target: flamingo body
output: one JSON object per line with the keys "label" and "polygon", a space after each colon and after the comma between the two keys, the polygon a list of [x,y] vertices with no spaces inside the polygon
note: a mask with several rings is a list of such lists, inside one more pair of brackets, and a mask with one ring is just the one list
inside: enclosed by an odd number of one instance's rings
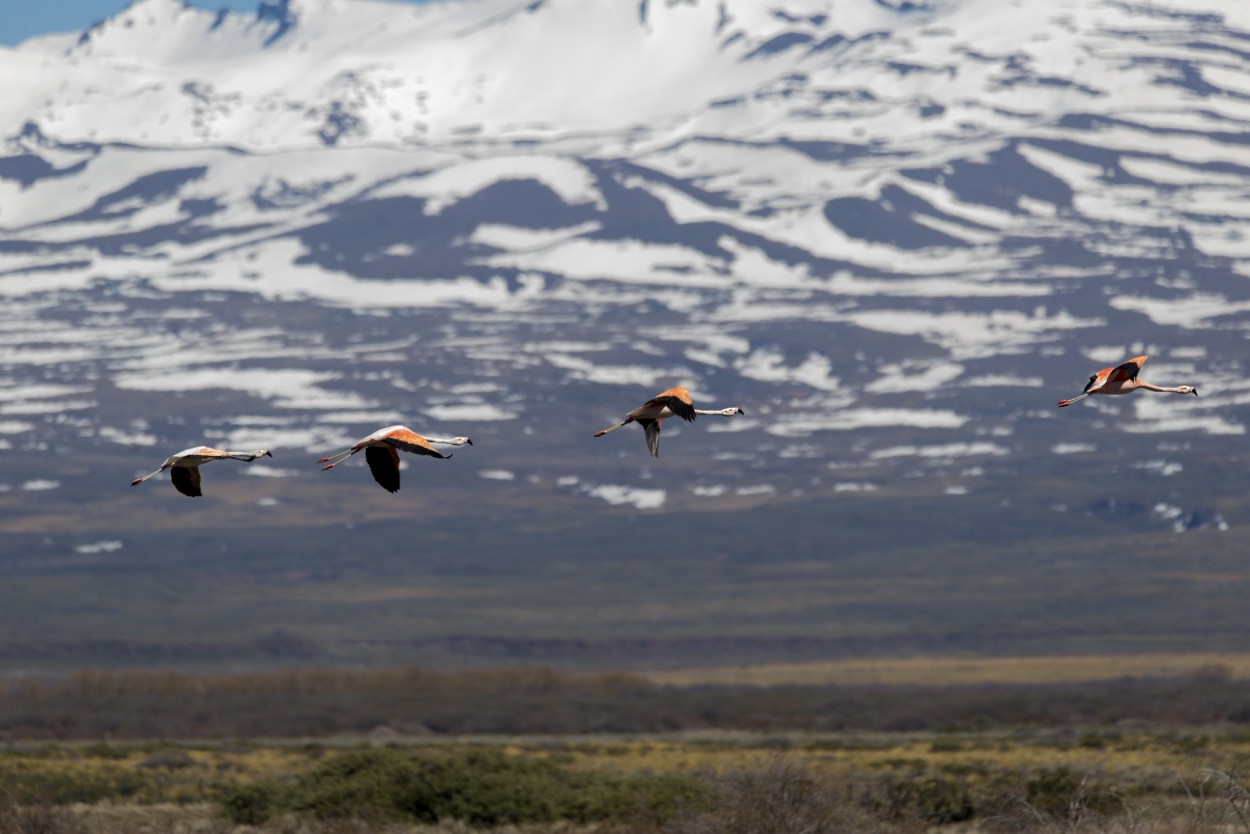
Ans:
{"label": "flamingo body", "polygon": [[595,433],[594,437],[599,437],[631,423],[636,423],[643,427],[647,445],[652,457],[658,458],[659,440],[663,420],[672,417],[677,417],[692,423],[698,415],[728,416],[746,413],[739,407],[731,407],[720,410],[701,410],[694,407],[691,395],[685,387],[678,386],[662,392],[627,414],[625,419],[620,423]]}
{"label": "flamingo body", "polygon": [[402,451],[433,457],[437,459],[448,459],[453,455],[440,453],[432,444],[455,445],[473,445],[469,437],[442,439],[423,436],[404,426],[397,425],[381,429],[362,439],[343,452],[318,460],[328,465],[322,467],[323,471],[330,469],[362,450],[366,453],[366,461],[376,482],[390,493],[398,492],[400,485],[400,458],[398,452]]}
{"label": "flamingo body", "polygon": [[1140,355],[1118,366],[1101,370],[1091,376],[1081,394],[1070,399],[1061,400],[1058,407],[1066,407],[1088,396],[1097,395],[1124,395],[1140,389],[1165,393],[1173,393],[1198,395],[1196,387],[1185,385],[1170,387],[1161,387],[1139,379],[1139,372],[1148,358],[1148,355]]}
{"label": "flamingo body", "polygon": [[251,452],[233,452],[206,446],[199,446],[186,449],[168,458],[158,469],[131,482],[131,486],[135,486],[169,469],[171,476],[171,482],[177,491],[189,497],[202,497],[201,480],[199,466],[216,460],[231,459],[249,462],[263,456],[273,457],[270,451],[262,449]]}

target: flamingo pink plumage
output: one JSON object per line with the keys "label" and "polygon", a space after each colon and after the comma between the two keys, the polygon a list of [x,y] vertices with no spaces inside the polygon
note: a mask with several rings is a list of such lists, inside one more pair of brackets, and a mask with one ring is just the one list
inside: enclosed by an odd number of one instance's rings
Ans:
{"label": "flamingo pink plumage", "polygon": [[675,416],[692,423],[698,415],[727,416],[745,413],[743,409],[736,406],[718,410],[702,410],[694,408],[693,401],[687,388],[678,386],[662,392],[639,407],[628,413],[625,419],[619,423],[595,433],[594,437],[599,437],[631,423],[637,423],[643,427],[648,448],[653,457],[658,458],[659,439],[663,419]]}
{"label": "flamingo pink plumage", "polygon": [[425,437],[404,426],[397,425],[381,429],[364,438],[343,452],[318,460],[327,464],[322,471],[332,468],[363,449],[366,453],[366,461],[376,482],[392,494],[400,489],[400,467],[399,450],[440,459],[449,459],[452,455],[445,455],[434,449],[432,444],[449,445],[473,445],[469,437],[457,437],[446,439]]}
{"label": "flamingo pink plumage", "polygon": [[232,452],[205,446],[199,446],[184,450],[168,458],[158,469],[131,482],[131,486],[137,485],[152,477],[170,469],[172,485],[181,493],[191,497],[202,497],[199,466],[215,460],[232,459],[249,462],[263,456],[273,457],[269,450],[261,449],[250,452]]}
{"label": "flamingo pink plumage", "polygon": [[1091,376],[1082,393],[1076,397],[1059,401],[1058,407],[1066,407],[1090,395],[1115,395],[1128,394],[1138,389],[1159,392],[1198,395],[1196,387],[1185,385],[1170,387],[1161,387],[1141,380],[1137,377],[1149,355],[1140,355],[1116,367],[1104,369]]}

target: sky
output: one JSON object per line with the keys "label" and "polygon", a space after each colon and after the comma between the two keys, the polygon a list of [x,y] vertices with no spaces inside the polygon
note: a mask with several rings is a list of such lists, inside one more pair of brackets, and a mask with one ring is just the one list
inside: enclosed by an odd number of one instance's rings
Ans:
{"label": "sky", "polygon": [[[129,4],[129,0],[4,0],[0,5],[0,44],[14,45],[32,36],[58,32],[80,31],[95,22],[115,15]],[[190,5],[212,9],[226,7],[236,10],[255,11],[259,0],[191,0]]]}
{"label": "sky", "polygon": [[[32,36],[60,32],[80,31],[95,22],[115,15],[129,4],[130,0],[0,0],[0,45],[12,46]],[[189,5],[214,10],[225,8],[250,12],[256,10],[260,0],[189,0]]]}

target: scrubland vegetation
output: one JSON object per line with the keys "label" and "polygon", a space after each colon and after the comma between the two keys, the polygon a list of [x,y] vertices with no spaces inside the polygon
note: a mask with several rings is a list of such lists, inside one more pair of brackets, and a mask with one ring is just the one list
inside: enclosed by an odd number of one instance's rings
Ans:
{"label": "scrubland vegetation", "polygon": [[889,687],[667,687],[630,675],[566,675],[542,668],[438,674],[414,668],[366,672],[296,671],[254,675],[197,676],[167,673],[84,673],[57,680],[15,680],[0,688],[0,832],[18,834],[138,834],[142,832],[320,834],[355,832],[651,832],[655,834],[738,834],[779,832],[1191,832],[1250,832],[1250,798],[1240,774],[1250,760],[1250,683],[1234,680],[1225,667],[1206,667],[1184,678],[1039,686]]}
{"label": "scrubland vegetation", "polygon": [[764,834],[788,832],[1122,832],[1211,834],[1247,830],[1250,796],[1241,784],[1236,765],[1250,754],[1250,733],[1208,728],[1199,734],[1149,731],[996,732],[935,734],[721,735],[627,739],[600,737],[424,741],[262,744],[102,744],[24,747],[0,755],[0,830],[10,834],[126,834],[144,832],[320,834],[351,832],[647,832],[654,834]]}

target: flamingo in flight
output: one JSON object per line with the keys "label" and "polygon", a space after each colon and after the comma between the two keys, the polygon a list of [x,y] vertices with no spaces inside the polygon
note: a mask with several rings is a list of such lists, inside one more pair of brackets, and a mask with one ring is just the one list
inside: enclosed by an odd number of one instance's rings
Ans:
{"label": "flamingo in flight", "polygon": [[1169,387],[1161,387],[1139,379],[1138,374],[1149,355],[1142,355],[1129,360],[1117,367],[1104,369],[1091,376],[1082,393],[1076,397],[1059,401],[1058,407],[1066,407],[1090,395],[1115,395],[1128,394],[1139,389],[1157,392],[1199,395],[1195,386],[1184,385]]}
{"label": "flamingo in flight", "polygon": [[362,439],[343,452],[318,460],[326,464],[321,471],[330,470],[364,448],[366,455],[366,461],[376,482],[392,494],[400,489],[400,465],[399,450],[441,459],[449,459],[452,455],[445,455],[434,449],[432,444],[457,446],[473,444],[469,437],[456,437],[448,439],[425,437],[404,426],[397,425],[381,429]]}
{"label": "flamingo in flight", "polygon": [[135,486],[165,471],[170,469],[172,484],[178,492],[190,497],[202,497],[199,466],[216,460],[229,459],[251,462],[260,457],[273,457],[270,451],[262,449],[251,452],[233,452],[206,446],[199,446],[184,450],[168,458],[158,469],[131,482],[131,486]]}
{"label": "flamingo in flight", "polygon": [[729,416],[746,413],[742,408],[735,406],[719,410],[703,410],[694,408],[690,392],[684,387],[675,387],[661,393],[627,414],[623,421],[610,427],[595,433],[594,437],[599,437],[631,423],[637,423],[643,427],[647,444],[653,458],[658,458],[659,442],[662,420],[666,418],[675,416],[692,423],[698,415],[717,416]]}

